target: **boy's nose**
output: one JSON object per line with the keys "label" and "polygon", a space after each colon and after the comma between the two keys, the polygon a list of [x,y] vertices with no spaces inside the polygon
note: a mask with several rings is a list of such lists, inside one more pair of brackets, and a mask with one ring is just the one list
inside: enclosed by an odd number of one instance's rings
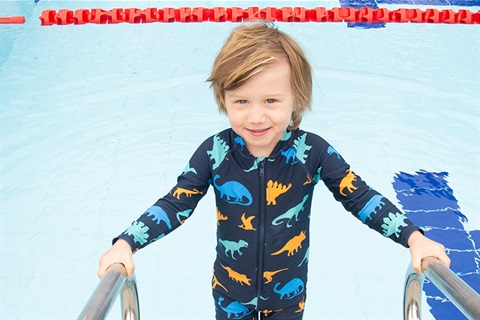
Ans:
{"label": "boy's nose", "polygon": [[250,123],[255,124],[263,123],[265,120],[265,116],[263,108],[260,106],[255,104],[255,105],[252,106],[250,111],[249,118]]}

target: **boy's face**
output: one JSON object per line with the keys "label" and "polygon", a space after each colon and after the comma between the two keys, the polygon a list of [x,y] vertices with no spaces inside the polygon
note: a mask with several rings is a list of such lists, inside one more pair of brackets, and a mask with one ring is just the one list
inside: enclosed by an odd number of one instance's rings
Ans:
{"label": "boy's face", "polygon": [[264,156],[269,156],[282,137],[290,122],[292,113],[294,109],[294,99],[290,82],[290,67],[287,61],[280,60],[254,76],[239,88],[225,91],[225,104],[228,116],[232,129],[244,139],[247,148],[251,154],[257,157]]}

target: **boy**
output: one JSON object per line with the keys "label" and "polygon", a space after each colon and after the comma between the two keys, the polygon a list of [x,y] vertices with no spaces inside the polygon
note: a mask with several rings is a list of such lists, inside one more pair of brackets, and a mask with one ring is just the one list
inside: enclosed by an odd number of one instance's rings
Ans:
{"label": "boy", "polygon": [[420,260],[427,256],[435,256],[449,266],[449,260],[442,245],[427,239],[390,201],[368,186],[352,170],[335,149],[319,136],[299,129],[304,111],[310,107],[312,92],[311,68],[303,52],[296,42],[287,35],[267,23],[254,23],[240,26],[233,30],[216,59],[209,79],[219,108],[229,119],[231,127],[207,139],[197,150],[169,194],[159,200],[114,241],[114,245],[100,258],[98,275],[102,277],[108,267],[115,262],[123,262],[129,275],[133,273],[132,253],[161,238],[183,223],[212,184],[216,197],[218,223],[217,234],[217,254],[212,285],[216,309],[216,319],[302,319],[306,296],[306,285],[310,232],[309,228],[310,210],[314,186],[321,180],[346,209],[371,228],[410,249],[414,269],[421,273]]}

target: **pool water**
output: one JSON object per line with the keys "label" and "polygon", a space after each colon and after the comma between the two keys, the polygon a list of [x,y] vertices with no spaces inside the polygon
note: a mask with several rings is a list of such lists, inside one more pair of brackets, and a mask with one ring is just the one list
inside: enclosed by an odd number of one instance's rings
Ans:
{"label": "pool water", "polygon": [[[97,284],[97,260],[114,238],[161,196],[169,192],[194,150],[204,139],[228,126],[227,118],[219,114],[206,81],[215,56],[235,23],[81,25],[41,27],[38,18],[43,10],[54,9],[204,6],[292,6],[292,2],[264,1],[119,2],[101,1],[75,2],[42,0],[36,4],[32,1],[1,1],[0,15],[24,15],[28,21],[23,25],[1,25],[0,125],[1,129],[1,319],[75,319]],[[293,36],[303,47],[314,69],[314,108],[305,117],[302,128],[320,134],[340,152],[362,178],[418,220],[418,224],[438,232],[430,234],[450,244],[453,271],[477,281],[480,274],[479,206],[480,172],[480,28],[474,25],[390,24],[375,28],[355,27],[342,23],[278,23],[279,28]],[[313,199],[309,283],[305,319],[402,319],[403,279],[410,259],[408,250],[369,230],[344,210],[320,184]],[[184,227],[134,255],[142,319],[213,319],[214,302],[211,296],[211,270],[214,257],[216,219],[213,192],[208,193]],[[448,304],[429,290],[423,305],[424,319],[449,318]],[[376,1],[377,7],[427,7],[425,2]],[[345,1],[297,1],[293,4],[307,7],[347,5]],[[477,11],[480,4],[474,1],[467,7],[448,7]],[[108,318],[120,318],[118,302]],[[428,6],[443,8],[446,4],[429,0]],[[455,227],[455,235],[446,234]]]}

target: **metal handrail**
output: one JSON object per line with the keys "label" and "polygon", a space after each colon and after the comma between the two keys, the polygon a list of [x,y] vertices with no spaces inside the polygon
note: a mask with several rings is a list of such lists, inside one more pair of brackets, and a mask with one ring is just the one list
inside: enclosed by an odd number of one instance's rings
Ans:
{"label": "metal handrail", "polygon": [[427,257],[422,260],[422,275],[418,275],[410,265],[405,278],[404,303],[404,320],[414,320],[421,319],[421,301],[422,289],[425,275],[468,319],[480,319],[480,295],[476,292],[450,269],[437,259],[432,257]]}
{"label": "metal handrail", "polygon": [[93,320],[104,319],[108,314],[115,301],[116,297],[120,294],[121,304],[122,320],[139,320],[139,309],[138,296],[135,277],[133,274],[132,278],[127,278],[127,273],[124,264],[116,263],[110,266],[93,293],[80,314],[77,320]]}

